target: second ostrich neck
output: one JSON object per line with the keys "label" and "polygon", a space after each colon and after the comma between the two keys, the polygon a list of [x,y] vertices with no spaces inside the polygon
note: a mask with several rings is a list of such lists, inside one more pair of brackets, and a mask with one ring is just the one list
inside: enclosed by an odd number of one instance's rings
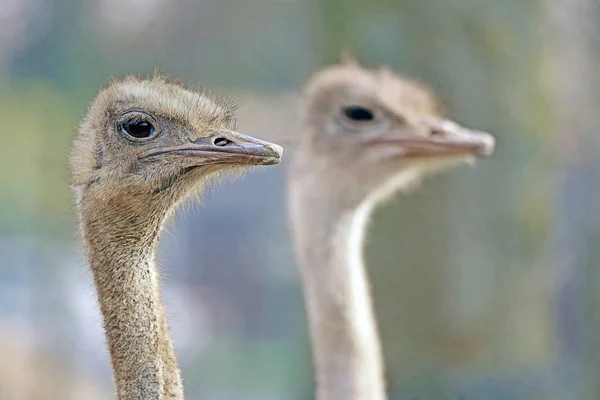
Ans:
{"label": "second ostrich neck", "polygon": [[154,255],[162,225],[168,210],[146,204],[138,209],[138,204],[116,199],[85,202],[81,205],[83,218],[82,229],[98,295],[114,372],[119,400],[166,399],[183,399],[182,383],[160,294],[159,275],[154,263]]}
{"label": "second ostrich neck", "polygon": [[292,224],[295,230],[295,243],[299,256],[315,362],[318,400],[348,399],[353,400],[365,399],[374,400],[385,399],[385,386],[381,352],[366,270],[363,261],[363,242],[368,220],[374,206],[373,202],[366,201],[353,207],[340,207],[334,199],[322,197],[307,188],[314,185],[293,184],[290,188],[292,202],[291,211]]}

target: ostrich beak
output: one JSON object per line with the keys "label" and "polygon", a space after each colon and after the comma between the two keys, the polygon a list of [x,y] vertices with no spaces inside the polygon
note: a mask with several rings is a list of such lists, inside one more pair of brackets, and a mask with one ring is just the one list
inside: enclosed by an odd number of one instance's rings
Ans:
{"label": "ostrich beak", "polygon": [[468,155],[481,157],[492,155],[496,143],[494,137],[485,132],[469,130],[451,121],[438,121],[426,125],[430,136],[417,135],[406,129],[401,131],[367,139],[365,145],[374,146],[384,145],[397,146],[401,148],[403,157],[414,157],[423,158]]}
{"label": "ostrich beak", "polygon": [[191,166],[200,166],[221,163],[256,165],[269,165],[278,164],[281,160],[283,150],[281,146],[233,131],[226,130],[222,130],[211,136],[199,138],[186,144],[166,149],[146,155],[144,158],[160,155],[174,156],[179,158],[184,157],[191,160]]}

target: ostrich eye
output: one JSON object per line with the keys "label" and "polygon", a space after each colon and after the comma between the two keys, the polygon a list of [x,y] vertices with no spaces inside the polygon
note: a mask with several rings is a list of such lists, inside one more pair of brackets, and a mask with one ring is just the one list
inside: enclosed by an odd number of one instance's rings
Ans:
{"label": "ostrich eye", "polygon": [[155,130],[154,126],[149,122],[145,120],[131,120],[122,124],[120,128],[122,132],[129,136],[133,138],[139,139],[143,139],[151,137],[154,134]]}
{"label": "ostrich eye", "polygon": [[349,119],[353,121],[362,122],[366,122],[374,120],[374,115],[372,111],[364,107],[358,106],[348,106],[343,109],[344,115]]}

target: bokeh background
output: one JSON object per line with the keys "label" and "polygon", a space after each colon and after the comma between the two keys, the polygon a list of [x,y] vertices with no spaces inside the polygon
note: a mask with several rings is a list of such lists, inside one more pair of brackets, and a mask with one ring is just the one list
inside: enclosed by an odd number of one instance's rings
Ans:
{"label": "bokeh background", "polygon": [[[129,73],[151,74],[156,67],[193,85],[208,85],[240,99],[239,130],[289,144],[284,137],[298,131],[294,102],[304,81],[314,70],[336,61],[343,49],[370,65],[385,64],[427,83],[441,96],[451,116],[464,125],[493,132],[498,138],[497,154],[471,168],[461,168],[428,180],[417,193],[399,197],[375,214],[367,252],[392,399],[521,399],[580,400],[600,398],[600,101],[600,6],[596,0],[218,0],[0,0],[0,400],[111,399],[114,393],[94,291],[81,250],[68,182],[67,158],[76,127],[92,95],[114,75]],[[165,294],[189,399],[311,399],[313,384],[303,303],[286,226],[284,198],[285,162],[219,187],[198,206],[179,216],[160,242],[160,261],[165,273]]]}

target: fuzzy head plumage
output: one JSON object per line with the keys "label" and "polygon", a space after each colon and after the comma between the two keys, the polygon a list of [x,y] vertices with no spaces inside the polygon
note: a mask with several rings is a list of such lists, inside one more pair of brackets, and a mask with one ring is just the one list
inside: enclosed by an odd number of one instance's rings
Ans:
{"label": "fuzzy head plumage", "polygon": [[101,91],[91,103],[87,114],[80,126],[71,157],[71,169],[78,205],[87,195],[99,200],[122,195],[140,203],[175,203],[183,199],[209,177],[219,172],[239,169],[246,166],[276,164],[281,160],[282,147],[235,132],[234,105],[230,102],[207,93],[186,88],[180,83],[161,76],[145,79],[128,76],[114,81]]}

